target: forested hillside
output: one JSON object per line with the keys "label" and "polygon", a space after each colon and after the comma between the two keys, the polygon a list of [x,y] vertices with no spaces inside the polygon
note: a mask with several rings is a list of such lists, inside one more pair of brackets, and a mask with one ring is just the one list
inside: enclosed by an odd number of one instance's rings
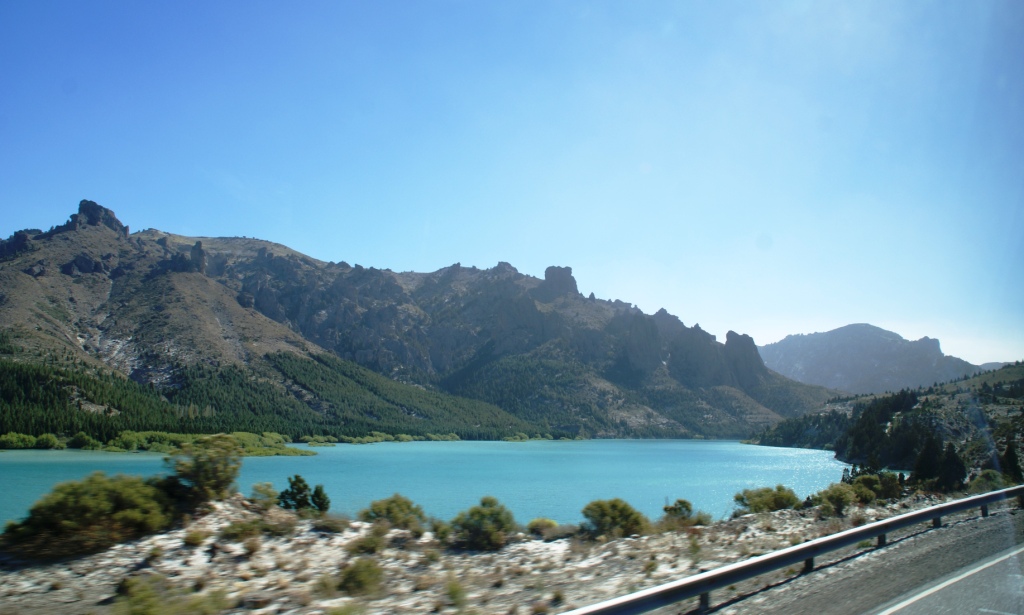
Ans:
{"label": "forested hillside", "polygon": [[323,357],[324,363],[285,354],[268,357],[267,366],[280,370],[282,376],[304,389],[305,403],[269,379],[255,379],[234,365],[217,368],[194,366],[182,368],[177,386],[158,392],[153,386],[141,385],[114,373],[78,365],[38,364],[0,359],[0,433],[12,432],[35,435],[50,433],[71,435],[81,431],[102,442],[110,441],[123,431],[157,431],[190,433],[271,432],[286,434],[295,439],[305,436],[361,437],[373,432],[419,436],[451,434],[470,439],[500,439],[521,432],[536,434],[529,425],[495,407],[479,402],[435,393],[396,383],[359,367],[331,357]]}
{"label": "forested hillside", "polygon": [[786,420],[766,430],[755,439],[760,445],[789,446],[835,450],[837,459],[875,468],[913,469],[922,450],[929,446],[941,450],[943,444],[952,444],[969,468],[983,468],[1006,451],[1007,445],[1024,446],[1024,365],[1019,362],[978,376],[940,385],[879,396],[864,396],[847,401],[830,403],[829,411]]}

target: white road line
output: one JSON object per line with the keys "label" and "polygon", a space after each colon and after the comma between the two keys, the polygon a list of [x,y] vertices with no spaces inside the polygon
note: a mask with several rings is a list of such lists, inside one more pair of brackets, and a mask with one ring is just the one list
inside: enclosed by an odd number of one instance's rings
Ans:
{"label": "white road line", "polygon": [[1020,553],[1024,552],[1024,546],[1016,550],[988,563],[978,566],[938,585],[926,591],[916,595],[888,609],[877,614],[878,615],[890,615],[912,604],[957,582],[1014,556]]}

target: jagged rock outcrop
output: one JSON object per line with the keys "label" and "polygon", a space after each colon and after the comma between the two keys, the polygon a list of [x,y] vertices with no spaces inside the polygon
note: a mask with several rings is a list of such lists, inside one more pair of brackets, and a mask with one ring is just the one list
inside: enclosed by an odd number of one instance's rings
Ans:
{"label": "jagged rock outcrop", "polygon": [[33,277],[36,278],[46,275],[47,271],[47,265],[46,261],[41,260],[23,269],[24,273]]}
{"label": "jagged rock outcrop", "polygon": [[668,365],[671,374],[679,381],[690,383],[699,387],[732,386],[737,385],[737,378],[730,370],[724,354],[724,346],[716,341],[716,336],[702,330],[698,324],[691,328],[687,328],[677,334],[671,343]]}
{"label": "jagged rock outcrop", "polygon": [[67,275],[74,275],[94,273],[109,273],[110,269],[103,260],[94,258],[84,253],[77,255],[70,261],[61,266],[61,272]]}
{"label": "jagged rock outcrop", "polygon": [[735,376],[740,386],[745,389],[755,387],[764,377],[768,376],[768,371],[758,353],[757,347],[752,337],[744,334],[738,334],[730,330],[727,334],[724,349],[725,358],[731,371]]}
{"label": "jagged rock outcrop", "polygon": [[207,259],[207,254],[203,249],[201,241],[196,241],[191,250],[190,251],[190,257],[191,265],[193,270],[205,275],[206,273],[208,260]]}
{"label": "jagged rock outcrop", "polygon": [[682,321],[676,316],[671,314],[663,308],[662,308],[651,317],[658,329],[661,335],[665,337],[672,337],[682,332],[686,327]]}
{"label": "jagged rock outcrop", "polygon": [[103,226],[112,230],[120,237],[125,238],[129,235],[129,227],[121,223],[112,211],[90,200],[82,200],[79,205],[78,213],[71,215],[68,222],[51,230],[36,237],[38,239],[81,229],[87,226]]}
{"label": "jagged rock outcrop", "polygon": [[88,224],[93,226],[102,225],[107,227],[113,230],[123,237],[127,237],[129,233],[129,228],[118,220],[112,211],[90,200],[82,200],[79,205],[79,214],[71,216],[71,222],[77,226]]}
{"label": "jagged rock outcrop", "polygon": [[18,254],[33,250],[31,237],[39,232],[23,230],[15,233],[6,240],[0,240],[0,259],[17,256]]}
{"label": "jagged rock outcrop", "polygon": [[572,267],[567,267],[549,266],[545,271],[544,281],[534,290],[533,296],[538,300],[544,302],[549,302],[559,297],[568,296],[574,296],[579,294],[576,280],[572,275]]}

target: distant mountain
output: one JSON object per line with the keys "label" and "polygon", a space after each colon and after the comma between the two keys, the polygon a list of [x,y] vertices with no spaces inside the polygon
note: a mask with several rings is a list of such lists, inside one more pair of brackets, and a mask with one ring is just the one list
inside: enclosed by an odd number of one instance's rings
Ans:
{"label": "distant mountain", "polygon": [[[279,408],[260,425],[277,424],[299,411],[308,431],[315,414],[324,433],[421,433],[444,426],[464,437],[498,437],[519,432],[568,437],[626,437],[744,436],[787,417],[818,409],[833,392],[788,380],[766,368],[751,337],[729,332],[723,344],[697,326],[688,327],[664,310],[649,316],[628,303],[582,296],[569,267],[548,267],[543,280],[522,274],[506,262],[485,270],[456,264],[431,273],[397,272],[315,260],[279,244],[248,238],[193,238],[152,230],[133,233],[108,209],[85,200],[67,223],[49,230],[21,230],[0,243],[0,346],[21,349],[15,360],[86,369],[112,369],[176,402],[223,413],[230,400],[250,399],[256,387],[263,391],[252,407]],[[388,378],[373,380],[367,369]]]}
{"label": "distant mountain", "polygon": [[759,352],[767,367],[789,378],[805,383],[818,385],[853,393],[878,393],[931,385],[1001,367],[1004,363],[994,363],[978,366],[942,353],[939,340],[926,337],[911,342],[897,334],[868,324],[852,324],[828,332],[803,335],[790,335],[778,342],[758,347]]}

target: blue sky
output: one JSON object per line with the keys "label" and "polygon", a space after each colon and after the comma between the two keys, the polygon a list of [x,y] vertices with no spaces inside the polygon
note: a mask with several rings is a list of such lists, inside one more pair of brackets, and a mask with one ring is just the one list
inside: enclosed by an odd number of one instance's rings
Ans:
{"label": "blue sky", "polygon": [[728,329],[752,335],[759,344],[865,321],[912,338],[938,337],[945,352],[976,362],[1024,359],[1024,4],[1018,1],[694,2],[452,1],[263,3],[259,2],[0,2],[0,235],[62,223],[85,197],[112,209],[131,229],[153,228],[195,236],[248,235],[279,242],[320,259],[400,270],[432,271],[455,262],[485,268],[504,260],[537,277],[550,265],[572,266],[582,293],[633,302],[649,314],[662,308],[723,338]]}

